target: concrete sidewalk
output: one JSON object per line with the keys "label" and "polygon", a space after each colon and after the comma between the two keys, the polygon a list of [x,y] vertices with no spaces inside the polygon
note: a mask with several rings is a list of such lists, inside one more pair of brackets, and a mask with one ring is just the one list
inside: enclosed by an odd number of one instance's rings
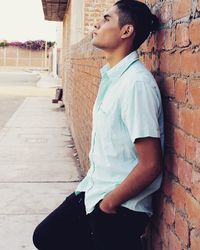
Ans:
{"label": "concrete sidewalk", "polygon": [[27,97],[14,114],[0,131],[0,195],[1,199],[0,204],[0,250],[18,250],[25,249],[30,250],[35,249],[32,243],[32,234],[35,227],[40,221],[63,201],[67,195],[74,191],[80,179],[80,175],[77,163],[73,156],[73,150],[69,147],[73,142],[68,127],[68,123],[66,119],[64,111],[57,105],[51,103],[51,97]]}

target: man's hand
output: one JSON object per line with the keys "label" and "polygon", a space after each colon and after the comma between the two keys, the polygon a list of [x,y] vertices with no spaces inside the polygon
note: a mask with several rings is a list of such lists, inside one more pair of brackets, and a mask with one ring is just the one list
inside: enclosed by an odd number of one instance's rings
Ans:
{"label": "man's hand", "polygon": [[116,212],[117,208],[111,208],[107,202],[106,201],[106,196],[101,202],[99,205],[99,207],[104,213],[111,214],[116,214],[117,212],[117,210]]}

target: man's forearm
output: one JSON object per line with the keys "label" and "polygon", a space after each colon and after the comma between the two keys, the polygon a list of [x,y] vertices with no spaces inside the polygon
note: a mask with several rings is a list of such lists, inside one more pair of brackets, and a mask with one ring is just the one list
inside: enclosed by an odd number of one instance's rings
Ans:
{"label": "man's forearm", "polygon": [[161,170],[161,166],[147,166],[142,163],[138,163],[138,164],[130,173],[120,185],[118,186],[105,197],[101,203],[100,206],[102,210],[107,211],[114,212],[121,204],[137,195],[137,194],[141,192],[156,179],[156,177],[160,174]]}

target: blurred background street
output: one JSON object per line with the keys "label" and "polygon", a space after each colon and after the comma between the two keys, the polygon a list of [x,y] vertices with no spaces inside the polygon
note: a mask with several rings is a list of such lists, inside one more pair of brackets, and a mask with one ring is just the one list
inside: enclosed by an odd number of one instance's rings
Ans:
{"label": "blurred background street", "polygon": [[44,218],[64,200],[66,196],[73,192],[81,177],[77,167],[79,163],[73,155],[74,154],[73,141],[68,126],[68,122],[63,108],[58,104],[52,104],[52,100],[55,96],[56,87],[59,85],[59,81],[46,72],[22,71],[1,71],[0,74],[0,195],[1,199],[0,206],[0,250],[6,250],[35,249],[32,242],[32,237],[33,231],[37,224]]}

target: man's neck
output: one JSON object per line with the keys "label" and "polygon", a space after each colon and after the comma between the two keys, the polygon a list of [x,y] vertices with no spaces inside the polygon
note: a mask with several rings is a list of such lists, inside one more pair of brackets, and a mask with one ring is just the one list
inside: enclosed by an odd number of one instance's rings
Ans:
{"label": "man's neck", "polygon": [[124,50],[122,51],[106,52],[105,53],[106,59],[111,69],[113,67],[125,57],[133,51],[128,50]]}

